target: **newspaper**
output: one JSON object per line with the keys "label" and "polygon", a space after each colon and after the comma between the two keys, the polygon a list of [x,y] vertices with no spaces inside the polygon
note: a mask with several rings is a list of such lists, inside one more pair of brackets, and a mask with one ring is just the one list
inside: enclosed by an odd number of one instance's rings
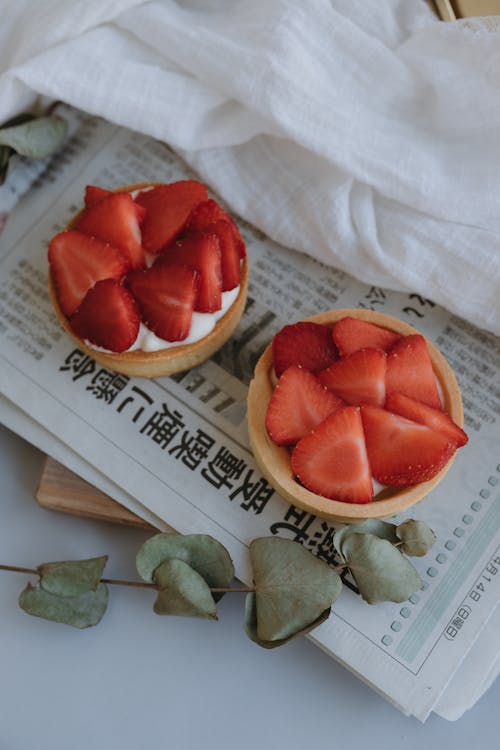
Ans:
{"label": "newspaper", "polygon": [[214,535],[230,550],[239,579],[250,583],[247,545],[256,536],[276,534],[298,541],[327,562],[336,562],[332,525],[284,502],[261,475],[253,460],[246,431],[245,404],[247,388],[257,358],[274,333],[286,323],[332,307],[362,307],[391,313],[413,324],[439,346],[454,368],[462,389],[470,444],[459,453],[452,470],[429,497],[405,515],[425,520],[437,533],[436,547],[424,558],[414,561],[423,581],[422,590],[403,605],[388,603],[370,607],[360,599],[352,579],[344,575],[344,589],[328,621],[312,633],[311,640],[375,688],[402,711],[425,721],[500,601],[500,474],[499,389],[500,341],[417,295],[396,293],[362,284],[344,273],[275,244],[253,228],[239,221],[247,244],[250,268],[248,305],[234,337],[211,359],[192,371],[174,377],[149,380],[130,378],[105,370],[79,351],[58,325],[47,298],[46,244],[80,207],[85,184],[108,186],[151,180],[170,181],[192,175],[189,169],[166,145],[80,113],[80,124],[62,156],[52,161],[7,222],[0,239],[0,394],[0,412],[8,424],[16,413],[28,438],[31,424],[39,445],[60,458],[73,455],[73,468],[88,477],[102,478],[101,487],[130,509],[169,524],[182,533],[204,532]]}

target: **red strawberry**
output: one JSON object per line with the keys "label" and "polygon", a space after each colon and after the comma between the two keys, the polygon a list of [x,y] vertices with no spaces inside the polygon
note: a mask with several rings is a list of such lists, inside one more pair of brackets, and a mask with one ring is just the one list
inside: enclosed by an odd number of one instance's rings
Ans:
{"label": "red strawberry", "polygon": [[407,486],[430,480],[442,469],[456,450],[456,444],[452,442],[444,435],[425,425],[420,424],[375,406],[362,406],[361,411],[367,450],[373,476],[378,481],[384,484],[395,486]]}
{"label": "red strawberry", "polygon": [[216,235],[219,241],[221,256],[222,286],[222,291],[228,291],[238,286],[240,282],[240,258],[234,237],[234,234],[229,223],[224,221],[219,221],[214,224],[210,230]]}
{"label": "red strawberry", "polygon": [[138,204],[146,209],[146,215],[142,225],[142,239],[144,250],[150,253],[157,253],[175,240],[183,229],[192,210],[201,202],[207,199],[207,191],[205,186],[195,180],[185,180],[174,183],[159,185],[151,189],[140,192],[135,199]]}
{"label": "red strawberry", "polygon": [[84,233],[110,243],[127,254],[133,269],[143,268],[144,264],[144,256],[141,244],[141,233],[139,225],[142,213],[138,211],[133,199],[129,193],[112,193],[86,209],[78,221],[75,228]]}
{"label": "red strawberry", "polygon": [[332,340],[331,331],[328,327],[316,323],[304,321],[285,326],[274,337],[272,345],[275,374],[279,377],[290,365],[297,365],[314,373],[326,368],[338,358],[337,352]]}
{"label": "red strawberry", "polygon": [[127,281],[130,290],[134,296],[141,311],[143,321],[151,330],[161,338],[168,341],[182,341],[188,336],[191,325],[193,309],[197,293],[198,279],[198,272],[183,266],[159,266],[155,265],[148,269],[129,274]]}
{"label": "red strawberry", "polygon": [[345,357],[358,350],[365,348],[373,348],[380,349],[387,352],[401,336],[387,329],[353,317],[344,317],[337,322],[333,329],[333,339],[337,347],[341,357]]}
{"label": "red strawberry", "polygon": [[443,408],[437,387],[436,380],[426,342],[424,337],[418,334],[403,337],[396,343],[388,354],[387,363],[386,386],[387,395],[397,391],[437,409]]}
{"label": "red strawberry", "polygon": [[435,409],[421,402],[399,393],[392,393],[387,397],[385,408],[389,411],[404,417],[420,424],[424,424],[447,437],[449,441],[454,442],[457,447],[461,447],[468,442],[468,438],[465,432],[453,421],[449,415],[445,413],[440,409]]}
{"label": "red strawberry", "polygon": [[[230,224],[226,221],[219,221],[209,225],[203,230],[203,234],[215,235],[219,242],[221,261],[222,285],[222,291],[228,291],[238,286],[240,282],[240,259]],[[192,230],[188,227],[185,237],[189,237],[191,233],[200,234],[198,230]]]}
{"label": "red strawberry", "polygon": [[310,432],[332,413],[343,406],[343,402],[319,384],[315,376],[301,367],[291,366],[281,376],[269,402],[266,414],[266,428],[273,442],[278,445],[292,445]]}
{"label": "red strawberry", "polygon": [[357,503],[366,503],[372,501],[373,493],[370,469],[365,444],[359,407],[347,407],[334,412],[312,432],[298,442],[293,451],[291,461],[293,470],[297,477],[306,488],[315,493],[339,501]]}
{"label": "red strawberry", "polygon": [[71,327],[78,336],[96,345],[115,352],[121,352],[127,350],[134,342],[138,334],[140,323],[140,312],[134,299],[128,290],[117,281],[113,279],[106,279],[96,283],[93,288],[89,290],[80,306],[70,321]]}
{"label": "red strawberry", "polygon": [[130,263],[121,251],[105,242],[88,236],[74,229],[57,234],[49,244],[48,257],[57,298],[62,311],[68,318],[76,311],[89,289],[98,281],[109,278],[120,279],[130,268]]}
{"label": "red strawberry", "polygon": [[383,405],[385,397],[386,354],[378,349],[363,349],[353,353],[347,357],[336,362],[318,374],[318,380],[326,387],[349,404],[357,404],[366,403],[378,405]]}
{"label": "red strawberry", "polygon": [[163,267],[184,265],[199,273],[199,287],[194,309],[200,312],[214,312],[220,309],[222,305],[222,296],[221,258],[219,243],[216,236],[198,233],[188,235],[165,250],[158,258],[154,265]]}
{"label": "red strawberry", "polygon": [[234,244],[240,258],[245,257],[245,244],[237,225],[234,221],[222,208],[214,199],[209,199],[199,204],[192,212],[188,219],[186,228],[192,230],[204,231],[212,229],[212,225],[220,221],[225,221],[230,225],[233,236]]}
{"label": "red strawberry", "polygon": [[99,202],[104,198],[109,196],[113,194],[112,191],[107,190],[98,186],[91,185],[87,185],[85,189],[85,197],[84,199],[86,208]]}

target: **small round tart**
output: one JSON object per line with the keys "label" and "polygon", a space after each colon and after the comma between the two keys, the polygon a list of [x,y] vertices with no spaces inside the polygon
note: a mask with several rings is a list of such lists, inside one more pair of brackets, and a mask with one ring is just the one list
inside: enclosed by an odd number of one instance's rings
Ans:
{"label": "small round tart", "polygon": [[[272,344],[269,344],[258,361],[249,389],[247,405],[249,438],[254,457],[262,473],[278,493],[291,504],[327,520],[345,523],[355,523],[371,518],[384,518],[401,512],[423,499],[444,477],[454,460],[454,455],[439,473],[429,481],[403,488],[386,487],[371,502],[360,504],[341,502],[313,493],[300,484],[296,479],[291,466],[290,451],[273,443],[265,426],[266,411],[276,383],[273,361]],[[460,391],[453,371],[439,350],[430,342],[426,340],[434,372],[440,387],[444,410],[458,426],[463,427],[463,409]],[[372,311],[353,309],[339,309],[311,316],[305,320],[331,327],[343,317],[357,318],[405,336],[420,333],[415,328],[389,315]]]}
{"label": "small round tart", "polygon": [[[239,290],[236,298],[224,315],[218,319],[213,329],[205,336],[199,340],[188,344],[171,345],[167,348],[149,352],[138,350],[127,351],[118,353],[105,351],[91,346],[75,334],[67,318],[62,311],[57,298],[51,271],[49,266],[49,295],[56,315],[63,328],[75,342],[81,350],[104,367],[129,376],[151,378],[167,376],[194,368],[209,358],[226,343],[238,325],[245,307],[248,283],[248,260],[246,256],[241,261]],[[161,183],[140,183],[118,188],[112,192],[134,192],[154,187]],[[72,229],[85,209],[81,210],[68,224],[65,229]]]}

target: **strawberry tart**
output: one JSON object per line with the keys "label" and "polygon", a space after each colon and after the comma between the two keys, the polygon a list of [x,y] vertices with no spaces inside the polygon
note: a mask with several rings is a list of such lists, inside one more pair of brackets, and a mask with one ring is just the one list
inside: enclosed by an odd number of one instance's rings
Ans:
{"label": "strawberry tart", "polygon": [[51,240],[48,253],[50,297],[59,321],[80,348],[105,367],[131,376],[154,377],[165,376],[192,368],[208,358],[227,341],[239,323],[246,301],[248,269],[244,242],[236,224],[217,202],[209,198],[206,187],[194,179],[167,184],[153,183],[132,185],[113,191],[88,185],[85,192],[85,207],[72,220],[66,229]]}
{"label": "strawberry tart", "polygon": [[467,443],[460,392],[453,371],[437,349],[411,326],[391,316],[366,310],[335,310],[284,327],[265,350],[256,366],[248,397],[248,423],[251,446],[259,468],[281,496],[293,504],[319,516],[335,521],[352,522],[388,516],[402,511],[425,497],[449,469],[457,450]]}

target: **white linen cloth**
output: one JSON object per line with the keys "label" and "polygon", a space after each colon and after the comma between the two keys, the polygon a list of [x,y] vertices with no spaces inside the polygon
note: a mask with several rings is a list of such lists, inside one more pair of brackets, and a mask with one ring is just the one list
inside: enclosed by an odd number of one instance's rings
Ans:
{"label": "white linen cloth", "polygon": [[0,122],[33,104],[36,93],[49,96],[171,143],[238,214],[278,241],[342,269],[371,284],[416,292],[500,335],[500,25],[478,21],[440,23],[423,0],[205,0],[177,2],[173,0],[0,0]]}

